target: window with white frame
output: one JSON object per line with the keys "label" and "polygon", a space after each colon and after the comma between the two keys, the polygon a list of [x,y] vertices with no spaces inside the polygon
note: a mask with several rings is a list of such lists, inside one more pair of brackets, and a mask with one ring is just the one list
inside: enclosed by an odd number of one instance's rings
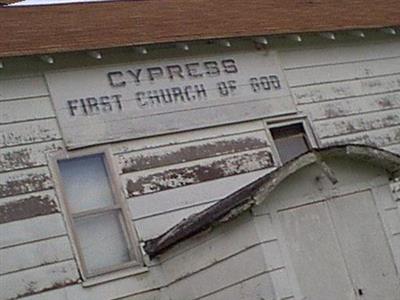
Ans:
{"label": "window with white frame", "polygon": [[69,226],[70,233],[73,238],[84,277],[87,278],[135,265],[139,265],[141,262],[139,249],[133,228],[131,228],[127,210],[116,187],[113,170],[107,153],[96,153],[82,156],[64,157],[57,157],[55,165],[64,208]]}
{"label": "window with white frame", "polygon": [[274,123],[268,126],[270,133],[272,139],[281,164],[283,164],[307,152],[312,148],[316,146],[310,133],[310,129],[306,125],[305,120],[294,120],[287,122],[280,122]]}

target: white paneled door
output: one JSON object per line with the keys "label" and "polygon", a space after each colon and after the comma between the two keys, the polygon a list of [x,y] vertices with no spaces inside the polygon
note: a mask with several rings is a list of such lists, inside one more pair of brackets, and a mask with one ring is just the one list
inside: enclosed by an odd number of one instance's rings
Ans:
{"label": "white paneled door", "polygon": [[301,291],[306,300],[356,300],[400,300],[400,284],[395,264],[373,196],[370,191],[362,191],[316,203],[290,208],[279,213],[286,244]]}

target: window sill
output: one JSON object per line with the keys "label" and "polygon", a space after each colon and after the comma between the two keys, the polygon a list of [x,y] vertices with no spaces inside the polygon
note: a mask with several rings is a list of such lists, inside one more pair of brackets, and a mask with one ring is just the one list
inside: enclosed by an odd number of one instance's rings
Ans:
{"label": "window sill", "polygon": [[107,274],[105,274],[94,277],[88,279],[83,281],[82,284],[83,287],[90,287],[104,283],[120,279],[127,277],[136,275],[148,272],[150,268],[146,267],[130,267],[130,268],[122,270],[121,270]]}

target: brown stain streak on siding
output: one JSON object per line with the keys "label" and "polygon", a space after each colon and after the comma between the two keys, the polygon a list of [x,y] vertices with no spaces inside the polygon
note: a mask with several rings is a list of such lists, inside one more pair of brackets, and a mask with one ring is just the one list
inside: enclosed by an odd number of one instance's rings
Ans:
{"label": "brown stain streak on siding", "polygon": [[0,184],[0,198],[4,197],[13,196],[17,195],[31,192],[42,191],[52,187],[52,183],[48,174],[44,173],[42,174],[28,174],[8,179],[4,184]]}
{"label": "brown stain streak on siding", "polygon": [[241,138],[236,140],[211,142],[201,145],[181,147],[181,149],[164,154],[147,155],[141,154],[125,159],[122,169],[122,173],[126,173],[143,170],[174,164],[206,158],[212,157],[217,155],[221,155],[244,151],[258,149],[267,147],[267,141],[262,139],[251,137]]}
{"label": "brown stain streak on siding", "polygon": [[0,224],[21,220],[38,216],[47,215],[58,212],[58,208],[56,202],[48,196],[43,197],[39,196],[31,196],[31,197],[8,203],[0,206]]}
{"label": "brown stain streak on siding", "polygon": [[129,197],[157,192],[207,181],[225,177],[254,171],[274,166],[271,154],[269,151],[264,150],[255,153],[238,155],[218,160],[206,165],[196,165],[182,168],[170,169],[163,172],[156,173],[138,178],[134,181],[131,179],[127,181],[126,187]]}

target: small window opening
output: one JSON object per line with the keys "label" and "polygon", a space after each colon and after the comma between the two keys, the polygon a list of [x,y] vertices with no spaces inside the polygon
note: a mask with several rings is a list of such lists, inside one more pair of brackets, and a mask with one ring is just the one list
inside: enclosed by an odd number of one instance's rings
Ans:
{"label": "small window opening", "polygon": [[280,159],[283,164],[297,157],[306,152],[311,148],[303,126],[300,122],[295,124],[287,125],[286,126],[270,128],[270,131],[279,155]]}
{"label": "small window opening", "polygon": [[90,277],[116,270],[139,263],[135,242],[129,231],[128,219],[120,199],[116,194],[106,157],[103,153],[58,160],[58,168],[61,180],[63,195],[78,252],[86,277]]}

